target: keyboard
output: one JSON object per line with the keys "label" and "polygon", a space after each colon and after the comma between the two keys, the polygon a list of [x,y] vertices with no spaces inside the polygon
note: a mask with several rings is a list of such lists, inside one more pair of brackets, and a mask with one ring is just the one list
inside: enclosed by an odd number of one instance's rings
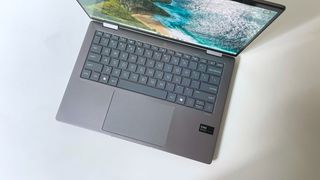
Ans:
{"label": "keyboard", "polygon": [[81,78],[112,86],[160,99],[173,103],[192,108],[209,113],[213,112],[216,99],[223,70],[224,64],[211,60],[201,58],[187,54],[156,46],[143,42],[100,31],[96,31],[89,51],[81,73]]}

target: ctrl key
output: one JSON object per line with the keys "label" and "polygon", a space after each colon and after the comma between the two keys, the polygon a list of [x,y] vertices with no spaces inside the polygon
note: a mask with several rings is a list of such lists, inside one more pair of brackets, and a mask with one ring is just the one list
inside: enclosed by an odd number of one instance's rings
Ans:
{"label": "ctrl key", "polygon": [[91,71],[89,70],[85,70],[87,69],[83,70],[81,74],[81,78],[89,79],[91,74]]}

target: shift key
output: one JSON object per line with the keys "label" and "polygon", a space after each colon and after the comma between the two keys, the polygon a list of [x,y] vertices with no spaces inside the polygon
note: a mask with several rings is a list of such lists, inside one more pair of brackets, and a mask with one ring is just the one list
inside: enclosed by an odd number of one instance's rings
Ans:
{"label": "shift key", "polygon": [[199,91],[194,91],[193,97],[197,99],[198,99],[209,102],[214,103],[216,96],[211,94]]}

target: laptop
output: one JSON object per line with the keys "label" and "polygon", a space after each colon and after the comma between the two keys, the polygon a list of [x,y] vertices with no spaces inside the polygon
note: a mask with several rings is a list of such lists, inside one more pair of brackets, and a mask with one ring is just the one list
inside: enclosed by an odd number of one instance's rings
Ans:
{"label": "laptop", "polygon": [[78,0],[79,4],[92,20],[89,26],[77,60],[56,117],[57,120],[137,143],[208,164],[213,160],[227,96],[236,57],[268,26],[285,10],[285,6],[265,1],[255,0],[147,0]]}

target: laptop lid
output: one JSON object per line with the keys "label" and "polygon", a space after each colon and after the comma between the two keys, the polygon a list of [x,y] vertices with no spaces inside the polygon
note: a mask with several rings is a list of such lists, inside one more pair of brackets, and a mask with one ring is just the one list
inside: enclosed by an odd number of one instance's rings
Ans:
{"label": "laptop lid", "polygon": [[278,4],[257,0],[197,0],[77,0],[88,15],[92,19],[105,22],[109,22],[132,29],[140,31],[172,40],[179,41],[195,46],[233,56],[237,56],[268,26],[285,10],[284,6]]}

